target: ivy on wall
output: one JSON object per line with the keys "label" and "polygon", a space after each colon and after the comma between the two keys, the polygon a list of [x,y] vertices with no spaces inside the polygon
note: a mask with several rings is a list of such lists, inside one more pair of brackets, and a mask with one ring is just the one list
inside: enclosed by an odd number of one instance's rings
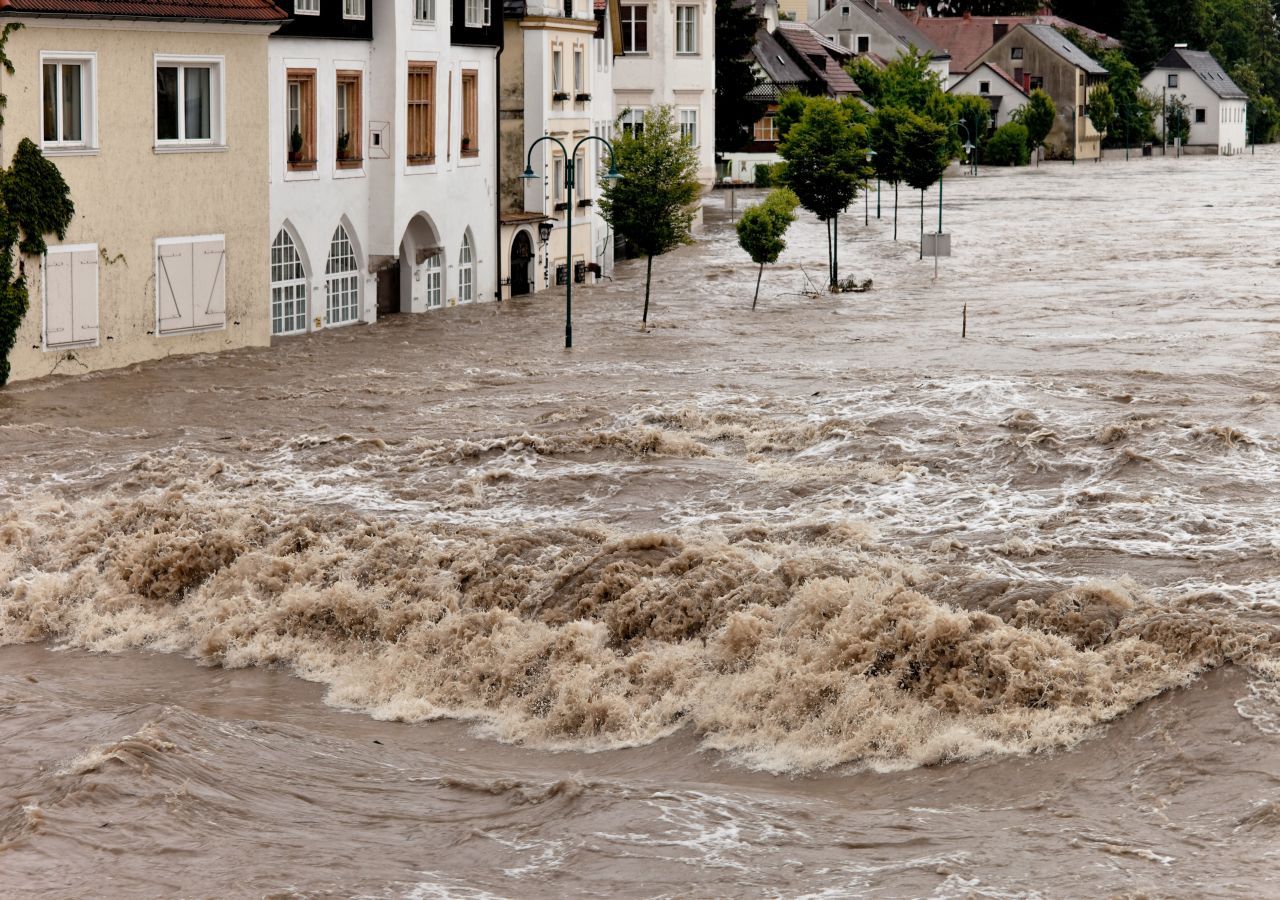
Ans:
{"label": "ivy on wall", "polygon": [[[45,236],[52,233],[62,240],[75,212],[69,189],[58,168],[46,158],[31,140],[24,138],[19,144],[11,165],[6,169],[0,169],[0,386],[7,382],[10,372],[9,356],[15,344],[18,329],[29,307],[29,295],[21,257],[25,255],[38,256],[46,252]],[[10,34],[22,26],[18,23],[8,23],[0,32],[0,67],[12,75],[15,68],[4,50]],[[4,125],[3,112],[7,98],[0,92],[0,129]]]}

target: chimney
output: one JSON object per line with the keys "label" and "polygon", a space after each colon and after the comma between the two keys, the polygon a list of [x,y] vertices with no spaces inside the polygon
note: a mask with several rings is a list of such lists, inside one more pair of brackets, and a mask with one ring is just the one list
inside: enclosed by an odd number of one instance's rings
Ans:
{"label": "chimney", "polygon": [[993,44],[1001,40],[1009,31],[1009,27],[1007,23],[1003,23],[996,21],[993,25]]}
{"label": "chimney", "polygon": [[963,14],[963,20],[967,23],[971,21],[971,10],[966,9]]}

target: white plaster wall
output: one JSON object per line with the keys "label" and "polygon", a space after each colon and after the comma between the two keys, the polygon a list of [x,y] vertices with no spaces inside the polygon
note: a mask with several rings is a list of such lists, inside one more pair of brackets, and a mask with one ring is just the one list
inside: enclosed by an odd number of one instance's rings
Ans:
{"label": "white plaster wall", "polygon": [[[1247,145],[1246,100],[1223,100],[1191,69],[1156,68],[1143,79],[1143,86],[1158,99],[1165,95],[1183,98],[1191,118],[1189,146],[1217,147],[1220,153],[1237,153]],[[1195,111],[1198,107],[1206,110],[1206,122],[1195,123]],[[1167,88],[1169,74],[1179,75],[1179,88]],[[1156,128],[1159,134],[1162,128],[1162,117],[1158,116]]]}
{"label": "white plaster wall", "polygon": [[984,64],[980,66],[968,75],[963,77],[950,89],[950,93],[957,95],[966,94],[980,96],[981,82],[990,82],[990,95],[1002,98],[996,118],[996,128],[1006,124],[1011,120],[1014,112],[1027,104],[1027,96]]}
{"label": "white plaster wall", "polygon": [[[372,322],[376,315],[376,279],[369,269],[370,226],[370,168],[378,162],[370,158],[370,87],[372,80],[371,43],[273,36],[268,45],[270,232],[265,238],[268,248],[280,229],[287,225],[301,254],[308,279],[307,331],[323,329],[326,300],[325,267],[333,234],[340,223],[346,226],[362,270],[361,321]],[[292,68],[316,69],[318,168],[313,172],[289,172],[287,162],[286,70]],[[341,69],[363,71],[364,121],[362,144],[365,161],[361,169],[338,169],[331,149],[335,141],[336,72]],[[270,304],[269,283],[263,288],[264,302]]]}

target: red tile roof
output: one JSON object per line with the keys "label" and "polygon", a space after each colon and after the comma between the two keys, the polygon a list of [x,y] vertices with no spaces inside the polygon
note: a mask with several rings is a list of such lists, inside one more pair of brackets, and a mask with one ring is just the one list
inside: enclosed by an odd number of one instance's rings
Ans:
{"label": "red tile roof", "polygon": [[284,21],[289,17],[270,0],[0,0],[0,13],[12,15],[65,16],[81,18],[168,19],[203,20],[230,22],[271,22]]}
{"label": "red tile roof", "polygon": [[1119,46],[1119,42],[1107,36],[1054,15],[1042,14],[1029,16],[969,16],[937,17],[917,16],[913,23],[936,44],[951,54],[951,72],[964,73],[972,69],[976,60],[995,44],[994,25],[1001,24],[1008,32],[1020,24],[1039,24],[1050,25],[1060,30],[1075,28],[1099,41],[1109,49]]}

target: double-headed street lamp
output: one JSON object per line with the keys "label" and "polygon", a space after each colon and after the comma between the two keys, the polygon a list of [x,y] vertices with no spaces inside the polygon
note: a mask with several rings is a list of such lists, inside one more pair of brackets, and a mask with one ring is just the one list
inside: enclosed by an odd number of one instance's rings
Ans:
{"label": "double-headed street lamp", "polygon": [[535,140],[528,149],[526,169],[520,177],[526,181],[538,178],[532,167],[532,152],[541,142],[548,141],[555,143],[565,156],[564,185],[566,193],[567,230],[566,237],[566,307],[565,348],[572,349],[572,291],[575,275],[572,252],[573,219],[575,176],[575,162],[579,149],[589,141],[599,141],[608,149],[610,156],[610,168],[604,179],[615,180],[622,177],[617,169],[613,145],[606,139],[597,135],[589,135],[578,141],[571,155],[560,139],[547,135]]}
{"label": "double-headed street lamp", "polygon": [[[963,146],[966,156],[966,164],[976,149],[970,138],[968,127],[961,121],[952,122],[953,127],[964,130],[965,140]],[[938,234],[943,233],[943,183],[945,176],[945,172],[939,178]]]}

